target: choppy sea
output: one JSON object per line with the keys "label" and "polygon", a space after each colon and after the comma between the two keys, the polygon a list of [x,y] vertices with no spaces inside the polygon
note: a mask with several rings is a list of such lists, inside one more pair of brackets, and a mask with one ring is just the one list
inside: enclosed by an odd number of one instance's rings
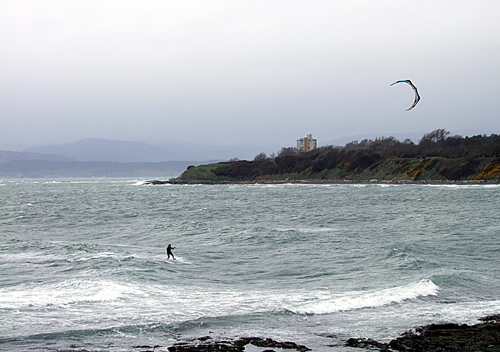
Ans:
{"label": "choppy sea", "polygon": [[[342,346],[349,337],[365,337],[387,342],[405,331],[425,324],[445,322],[476,323],[479,317],[500,312],[500,185],[478,185],[281,184],[277,185],[177,185],[149,186],[136,179],[0,179],[0,351],[138,351],[140,346],[153,346],[155,351],[164,351],[175,343],[207,335],[220,339],[255,336],[303,344],[316,351],[354,351]],[[171,243],[177,260],[167,259],[166,247]]]}

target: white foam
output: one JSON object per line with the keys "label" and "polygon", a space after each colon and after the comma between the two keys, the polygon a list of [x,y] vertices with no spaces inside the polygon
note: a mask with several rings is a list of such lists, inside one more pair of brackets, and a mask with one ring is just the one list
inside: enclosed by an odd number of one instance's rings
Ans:
{"label": "white foam", "polygon": [[404,301],[432,295],[437,295],[439,289],[431,280],[421,280],[423,281],[402,286],[366,292],[352,292],[339,295],[335,295],[326,299],[319,299],[289,308],[293,312],[301,314],[325,314],[343,311],[374,307],[378,307],[395,303],[400,303]]}
{"label": "white foam", "polygon": [[500,184],[428,184],[425,186],[430,187],[440,188],[449,189],[467,189],[488,188],[500,188]]}
{"label": "white foam", "polygon": [[375,184],[379,187],[384,188],[390,188],[403,186],[405,184],[401,185],[403,184],[391,184],[385,183],[381,183],[379,184]]}
{"label": "white foam", "polygon": [[142,291],[131,285],[126,285],[107,280],[82,280],[74,279],[54,284],[42,285],[31,284],[27,285],[23,285],[13,290],[0,289],[0,308],[23,309],[21,308],[35,307],[39,308],[48,306],[59,307],[64,307],[72,304],[84,302],[105,302],[114,301],[124,296],[131,295],[145,295]]}
{"label": "white foam", "polygon": [[302,233],[317,233],[332,232],[336,232],[340,230],[338,228],[328,227],[303,228],[295,227],[289,227],[287,228],[276,228],[276,231],[283,232],[294,231]]}
{"label": "white foam", "polygon": [[131,185],[136,186],[141,186],[145,184],[147,182],[145,181],[137,181]]}
{"label": "white foam", "polygon": [[165,261],[163,262],[174,264],[178,263],[187,264],[191,264],[191,262],[187,261],[182,257],[176,255],[175,258],[175,260],[167,257],[167,255],[163,255],[159,256],[154,256],[153,259],[158,260]]}
{"label": "white foam", "polygon": [[67,259],[65,256],[57,254],[46,254],[42,256],[38,255],[32,251],[25,251],[27,252],[15,253],[0,253],[0,260],[11,263],[19,263],[23,265],[27,263],[45,263],[51,261],[66,261]]}
{"label": "white foam", "polygon": [[85,252],[78,252],[73,255],[76,258],[69,261],[76,261],[76,262],[93,260],[97,259],[108,258],[113,259],[118,261],[131,258],[140,258],[138,255],[134,254],[126,254],[128,255],[113,253],[115,252],[101,252],[93,254],[89,254]]}
{"label": "white foam", "polygon": [[143,285],[129,281],[115,281],[98,278],[74,279],[54,283],[33,283],[21,285],[14,288],[0,288],[0,309],[7,309],[37,312],[54,309],[65,314],[72,314],[76,312],[81,316],[92,316],[98,312],[105,312],[110,315],[109,319],[113,319],[113,316],[132,317],[148,312],[145,317],[163,316],[165,311],[171,312],[167,320],[195,319],[207,316],[226,316],[287,310],[299,314],[324,314],[342,311],[382,306],[437,294],[439,288],[431,281],[426,280],[402,286],[365,292],[332,293],[326,288],[312,288],[300,290],[254,290],[221,290],[220,288],[196,287],[179,287],[171,282]]}

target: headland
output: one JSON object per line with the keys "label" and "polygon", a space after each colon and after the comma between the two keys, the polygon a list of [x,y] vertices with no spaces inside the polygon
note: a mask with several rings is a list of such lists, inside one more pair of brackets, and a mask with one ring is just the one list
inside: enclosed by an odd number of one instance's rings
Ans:
{"label": "headland", "polygon": [[[314,149],[308,152],[299,152],[294,148],[284,148],[276,155],[267,156],[263,153],[256,156],[253,161],[238,160],[195,166],[190,166],[179,177],[162,183],[183,184],[195,183],[202,184],[245,183],[337,183],[353,182],[374,183],[378,182],[399,183],[485,183],[500,183],[500,135],[481,135],[463,138],[459,136],[449,137],[445,130],[437,130],[424,136],[417,145],[409,141],[400,142],[392,137],[352,142],[343,147],[328,146]],[[161,184],[163,181],[152,181],[148,184]]]}

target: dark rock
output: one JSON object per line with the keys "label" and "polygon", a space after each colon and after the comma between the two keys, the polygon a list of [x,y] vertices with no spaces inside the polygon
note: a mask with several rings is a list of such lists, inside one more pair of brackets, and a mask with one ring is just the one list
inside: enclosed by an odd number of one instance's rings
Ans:
{"label": "dark rock", "polygon": [[196,343],[194,342],[189,344],[183,343],[179,343],[167,348],[171,352],[243,352],[246,345],[251,344],[258,347],[263,347],[267,349],[262,351],[272,352],[271,348],[293,349],[300,352],[305,352],[311,350],[305,346],[297,344],[293,342],[280,342],[267,338],[265,339],[257,337],[244,337],[231,341],[212,341],[211,337],[207,336],[196,340],[202,343]]}
{"label": "dark rock", "polygon": [[[146,345],[142,345],[144,346],[133,346],[133,348],[141,349],[142,350],[140,352],[154,352],[155,347],[156,348],[163,347],[159,345],[152,346]],[[143,350],[142,349],[146,348],[148,350]]]}
{"label": "dark rock", "polygon": [[422,328],[416,333],[408,333],[390,342],[390,347],[400,351],[500,351],[500,324],[478,324],[473,326],[452,324],[445,324],[437,325],[433,324]]}
{"label": "dark rock", "polygon": [[154,180],[144,181],[143,185],[163,185],[167,184],[178,185],[198,184],[202,184],[211,185],[218,184],[222,183],[220,181],[202,180],[186,180],[178,178],[173,178],[175,179],[163,180]]}
{"label": "dark rock", "polygon": [[239,340],[246,343],[243,344],[245,345],[250,343],[255,346],[260,347],[270,347],[288,349],[292,349],[303,352],[311,350],[305,346],[296,344],[297,343],[287,341],[285,342],[278,342],[269,338],[264,339],[255,337],[253,338],[243,338]]}
{"label": "dark rock", "polygon": [[169,181],[156,180],[152,180],[150,181],[146,181],[142,184],[147,185],[159,185],[168,184],[171,182]]}
{"label": "dark rock", "polygon": [[404,333],[399,337],[393,340],[388,344],[380,343],[370,339],[348,339],[345,346],[369,349],[377,349],[381,351],[388,351],[389,349],[397,351],[414,352],[440,352],[444,351],[455,352],[471,351],[480,352],[485,351],[496,352],[500,352],[500,330],[499,315],[495,315],[479,319],[486,322],[470,326],[465,324],[460,325],[456,324],[433,324],[418,328],[414,331],[409,331]]}
{"label": "dark rock", "polygon": [[492,315],[484,317],[479,319],[481,321],[487,322],[500,323],[500,314],[495,314],[497,315]]}
{"label": "dark rock", "polygon": [[169,352],[240,352],[244,351],[244,347],[235,346],[216,342],[211,343],[193,344],[181,344],[168,347]]}
{"label": "dark rock", "polygon": [[387,351],[389,347],[389,345],[384,343],[381,343],[375,340],[370,339],[358,338],[351,338],[346,341],[345,346],[347,347],[351,347],[369,349],[377,349],[381,351]]}

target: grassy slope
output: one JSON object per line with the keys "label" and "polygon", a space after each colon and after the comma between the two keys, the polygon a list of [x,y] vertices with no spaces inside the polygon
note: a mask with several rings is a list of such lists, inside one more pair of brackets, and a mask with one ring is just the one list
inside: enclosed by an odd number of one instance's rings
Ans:
{"label": "grassy slope", "polygon": [[[400,180],[411,181],[425,180],[429,181],[448,180],[500,180],[500,158],[476,158],[473,165],[468,165],[469,161],[465,159],[429,158],[418,159],[400,158],[391,158],[380,161],[363,170],[357,169],[348,171],[348,165],[337,165],[335,169],[324,170],[318,173],[312,172],[311,168],[306,168],[300,172],[279,174],[280,173],[271,173],[255,174],[250,177],[239,177],[217,176],[216,172],[232,166],[239,162],[203,165],[191,168],[183,173],[178,179],[184,180],[233,181],[266,181],[321,180],[349,180],[362,181],[377,180],[396,181]],[[464,176],[460,176],[465,169],[474,171]],[[244,162],[250,165],[253,162]]]}

